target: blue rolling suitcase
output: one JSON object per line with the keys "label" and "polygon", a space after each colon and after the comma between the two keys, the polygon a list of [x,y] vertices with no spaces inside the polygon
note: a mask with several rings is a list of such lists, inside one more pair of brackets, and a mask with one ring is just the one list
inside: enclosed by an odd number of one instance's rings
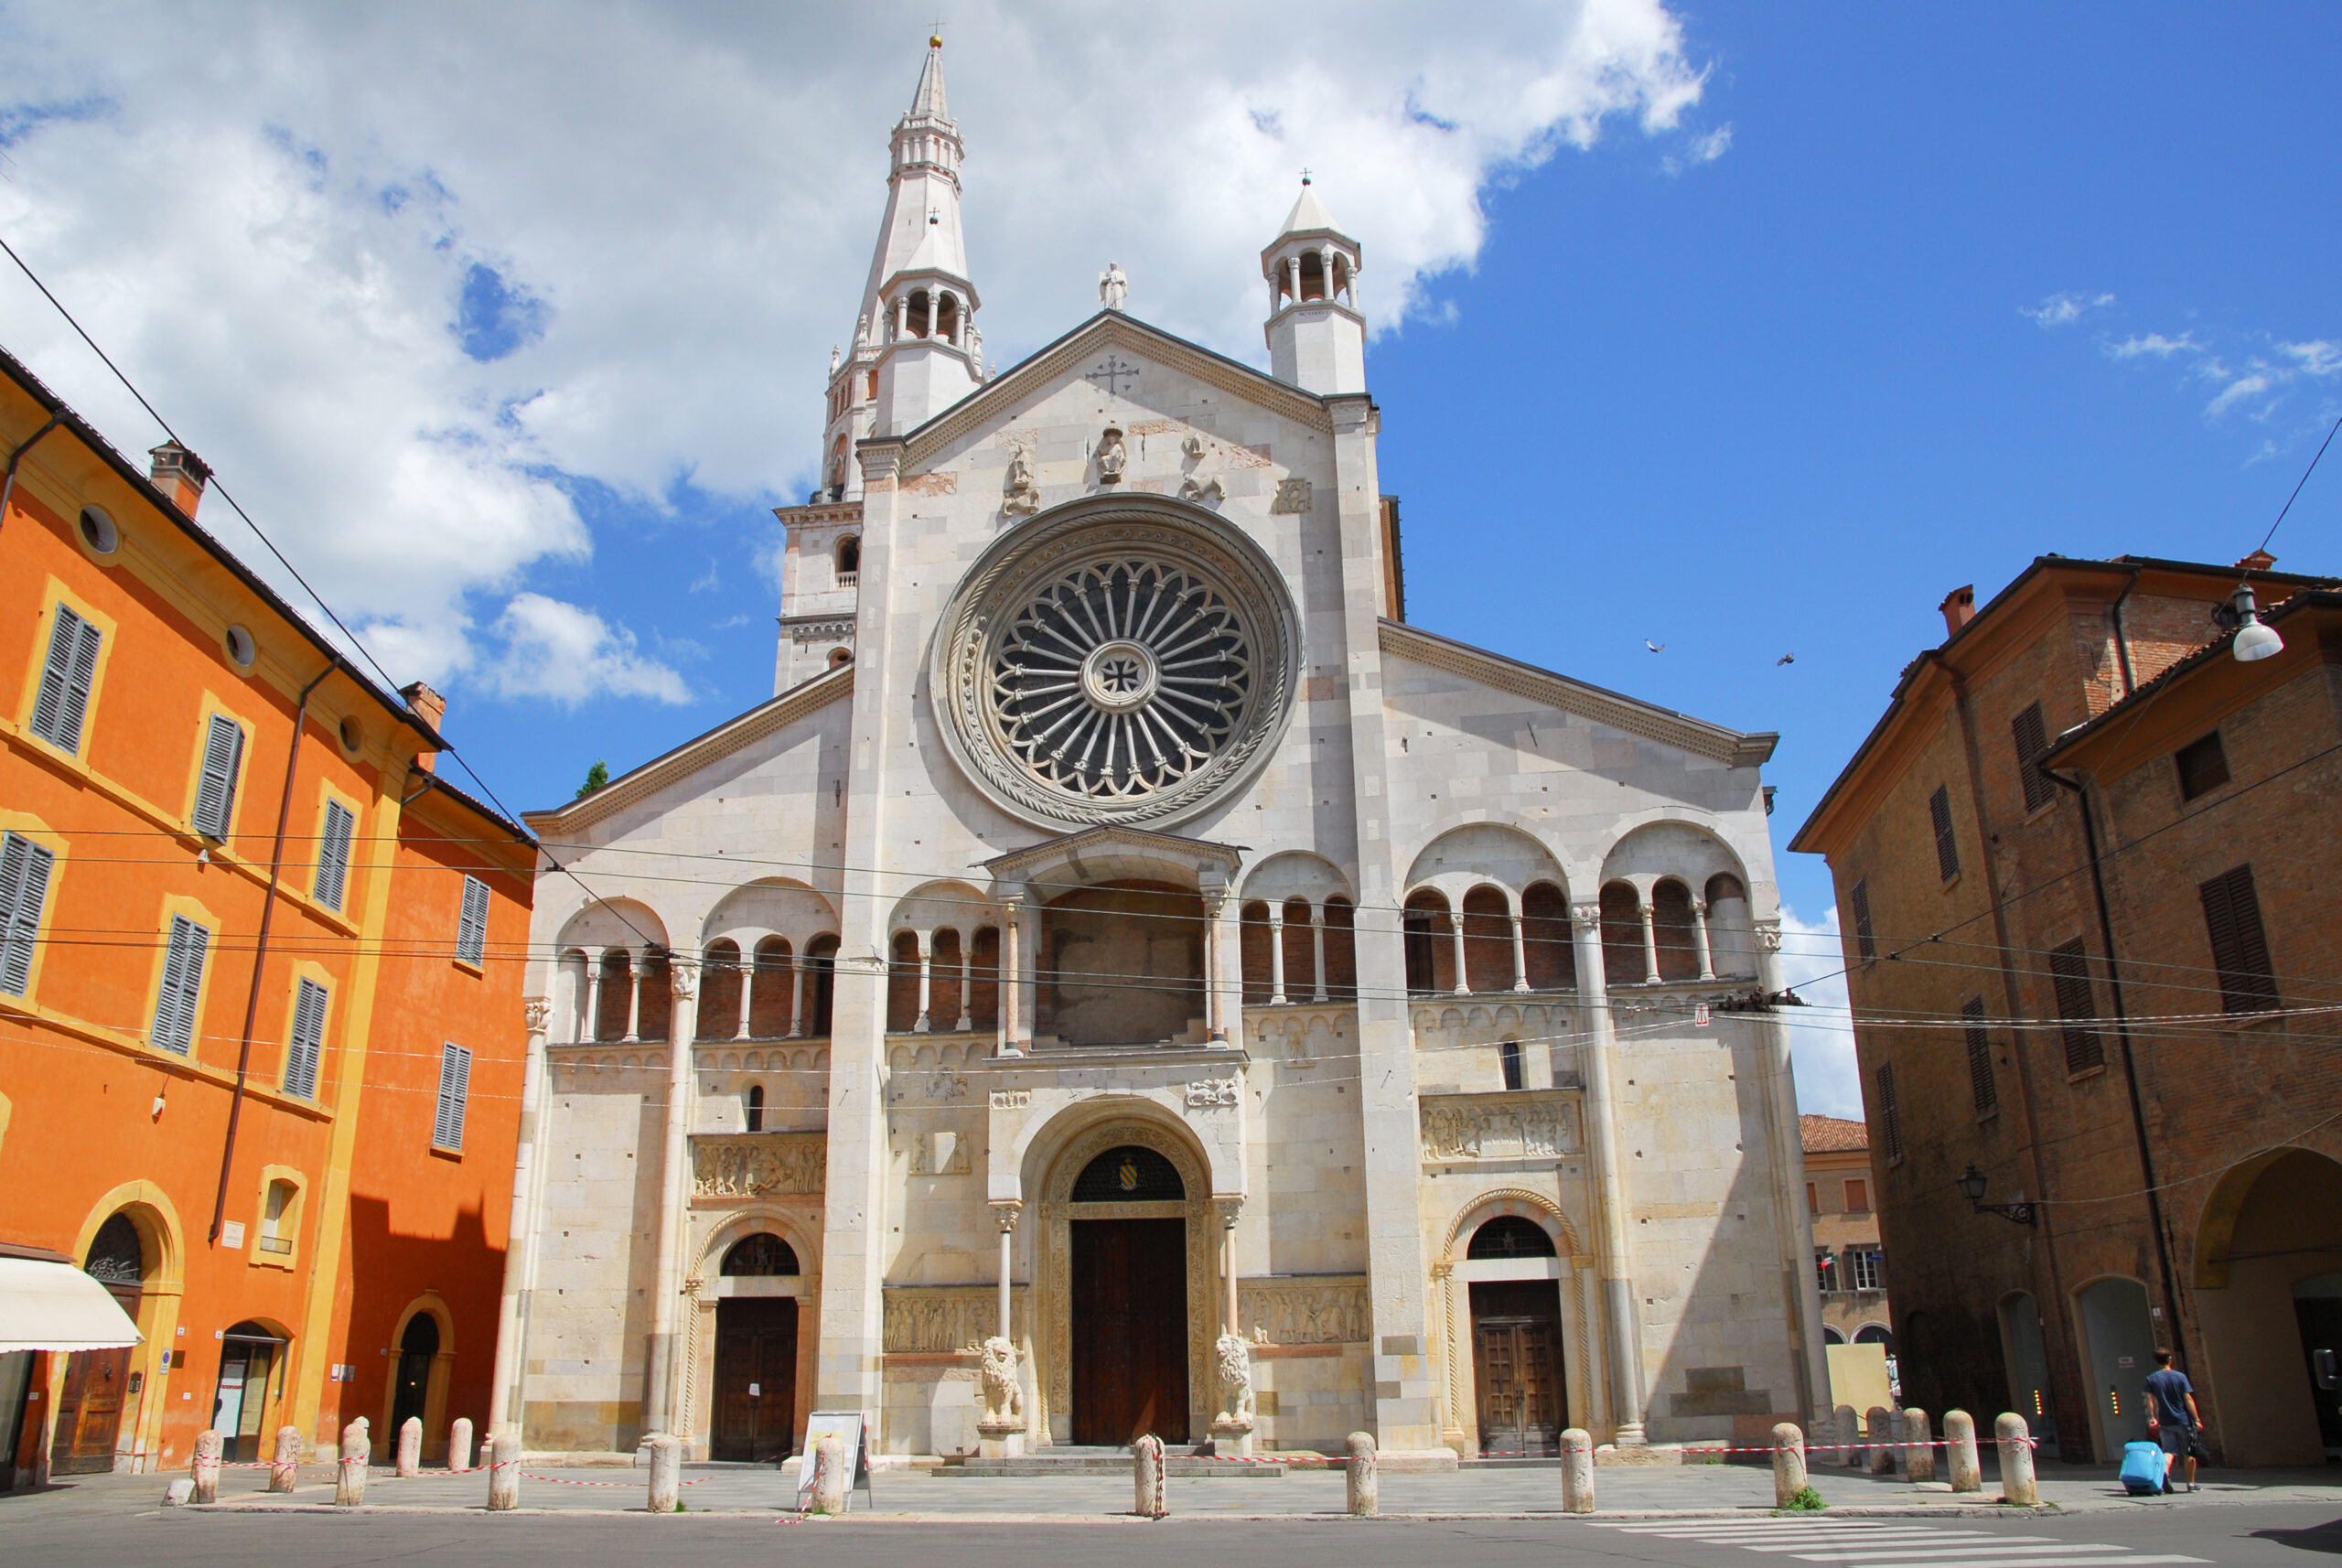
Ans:
{"label": "blue rolling suitcase", "polygon": [[2160,1494],[2165,1489],[2166,1456],[2159,1443],[2143,1441],[2125,1444],[2119,1475],[2127,1493],[2133,1496],[2148,1496]]}

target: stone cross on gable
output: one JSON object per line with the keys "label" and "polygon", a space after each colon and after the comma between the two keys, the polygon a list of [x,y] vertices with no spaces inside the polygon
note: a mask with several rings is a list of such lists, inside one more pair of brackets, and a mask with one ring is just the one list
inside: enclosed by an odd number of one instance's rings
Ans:
{"label": "stone cross on gable", "polygon": [[1085,379],[1111,392],[1118,395],[1126,390],[1125,383],[1134,389],[1140,375],[1139,368],[1120,360],[1118,357],[1110,354],[1109,358],[1085,375]]}

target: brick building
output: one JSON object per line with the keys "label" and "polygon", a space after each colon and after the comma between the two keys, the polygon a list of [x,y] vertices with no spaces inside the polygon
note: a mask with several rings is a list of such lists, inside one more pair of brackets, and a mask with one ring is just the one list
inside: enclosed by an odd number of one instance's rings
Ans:
{"label": "brick building", "polygon": [[[521,984],[535,852],[524,832],[435,775],[439,701],[420,685],[400,698],[375,685],[194,520],[209,476],[194,455],[168,445],[148,470],[129,461],[12,359],[0,353],[0,664],[11,694],[0,711],[0,1251],[62,1287],[76,1266],[101,1280],[135,1325],[134,1346],[0,1354],[0,1487],[58,1472],[148,1469],[184,1463],[199,1431],[216,1424],[247,1460],[287,1423],[318,1445],[360,1413],[387,1444],[396,1418],[417,1413],[443,1448],[447,1418],[487,1416],[525,1049]],[[0,1294],[0,1344],[42,1344],[10,1326],[25,1300]]]}
{"label": "brick building", "polygon": [[[2104,562],[2041,557],[1979,613],[1967,588],[1944,601],[1949,638],[1907,666],[1884,716],[1791,845],[1828,855],[1838,893],[1885,1240],[1896,1260],[1894,1314],[1905,1397],[1925,1408],[2019,1409],[2071,1459],[2107,1455],[2144,1433],[2141,1384],[2157,1343],[2175,1344],[2197,1388],[2214,1450],[2231,1465],[2315,1463],[2342,1444],[2332,1392],[2319,1389],[2315,1353],[2342,1346],[2342,1091],[2330,1069],[2332,1022],[2337,926],[2315,885],[2331,858],[2333,804],[2342,771],[2333,582],[2274,573],[2261,555],[2231,567],[2125,557]],[[2254,663],[2232,658],[2229,595],[2250,583],[2285,647]]]}
{"label": "brick building", "polygon": [[1806,1196],[1813,1229],[1816,1271],[1822,1307],[1823,1337],[1826,1344],[1880,1343],[1892,1354],[1893,1340],[1885,1279],[1885,1257],[1875,1208],[1867,1126],[1863,1122],[1813,1113],[1799,1116],[1805,1157]]}

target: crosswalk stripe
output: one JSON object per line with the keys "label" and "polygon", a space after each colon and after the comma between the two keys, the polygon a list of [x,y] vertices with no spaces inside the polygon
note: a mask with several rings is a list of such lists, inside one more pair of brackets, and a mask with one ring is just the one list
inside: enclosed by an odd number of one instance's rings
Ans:
{"label": "crosswalk stripe", "polygon": [[[1928,1547],[1896,1548],[1884,1551],[1854,1550],[1795,1553],[1800,1562],[1834,1563],[1900,1561],[1969,1556],[1981,1549],[1973,1542],[1954,1547]],[[2132,1549],[2123,1546],[2091,1543],[2062,1543],[2045,1545],[2017,1545],[2016,1541],[2053,1540],[2038,1536],[2002,1538],[1989,1550],[2012,1554],[2049,1554],[2062,1552],[2127,1552]]]}
{"label": "crosswalk stripe", "polygon": [[1595,1521],[1602,1528],[1615,1528],[1628,1533],[1660,1533],[1690,1530],[1756,1535],[1789,1535],[1823,1531],[1843,1532],[1884,1530],[1891,1528],[1912,1529],[1934,1529],[1938,1526],[1892,1526],[1883,1523],[1857,1520],[1675,1520],[1654,1522]]}
{"label": "crosswalk stripe", "polygon": [[[2202,1563],[2210,1560],[2183,1555],[2130,1554],[2120,1548],[2083,1547],[2070,1550],[2092,1552],[2089,1555],[2027,1557],[1982,1557],[1962,1559],[1941,1568],[2100,1568],[2107,1564],[2119,1563],[2124,1568],[2143,1568],[2147,1565]],[[1891,1558],[1880,1563],[1880,1568],[1895,1568]],[[1876,1560],[1864,1558],[1864,1564]]]}
{"label": "crosswalk stripe", "polygon": [[1808,1543],[1835,1541],[1869,1541],[1934,1540],[1989,1537],[1990,1531],[1952,1532],[1936,1529],[1907,1529],[1904,1530],[1801,1531],[1790,1535],[1780,1532],[1752,1533],[1745,1531],[1666,1531],[1649,1532],[1656,1538],[1696,1539],[1719,1543],[1738,1543],[1758,1552],[1790,1551]]}
{"label": "crosswalk stripe", "polygon": [[2035,1535],[2003,1535],[1991,1531],[1937,1531],[1875,1537],[1858,1536],[1825,1542],[1806,1541],[1779,1545],[1751,1546],[1746,1549],[1767,1553],[1800,1553],[1819,1544],[1843,1545],[1850,1550],[1873,1542],[1928,1548],[1939,1542],[1955,1544],[1946,1548],[1952,1552],[1975,1551],[1985,1542],[2053,1542],[2056,1538]]}

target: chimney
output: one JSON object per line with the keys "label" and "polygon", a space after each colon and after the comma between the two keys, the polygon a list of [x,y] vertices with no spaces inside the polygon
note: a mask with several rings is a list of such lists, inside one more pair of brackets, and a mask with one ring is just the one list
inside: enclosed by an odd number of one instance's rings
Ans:
{"label": "chimney", "polygon": [[1975,615],[1974,587],[1971,584],[1956,589],[1948,595],[1939,607],[1944,618],[1949,634],[1957,634]]}
{"label": "chimney", "polygon": [[194,517],[211,470],[200,457],[175,441],[149,449],[152,461],[151,478],[162,492],[188,517]]}
{"label": "chimney", "polygon": [[2237,569],[2244,571],[2267,571],[2275,565],[2276,557],[2263,550],[2257,550],[2236,564]]}
{"label": "chimney", "polygon": [[[400,693],[414,714],[435,734],[438,730],[446,707],[445,697],[424,682],[417,682],[401,690]],[[435,771],[435,752],[424,751],[417,754],[416,766],[425,772]]]}

